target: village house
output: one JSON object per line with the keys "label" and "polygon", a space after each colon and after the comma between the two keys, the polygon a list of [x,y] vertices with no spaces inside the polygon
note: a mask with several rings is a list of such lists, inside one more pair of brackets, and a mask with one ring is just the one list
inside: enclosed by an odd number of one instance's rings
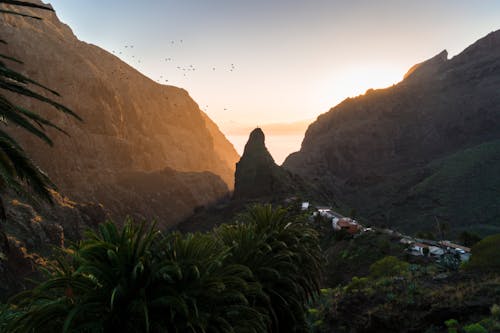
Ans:
{"label": "village house", "polygon": [[[417,256],[428,256],[436,259],[436,260],[440,259],[443,255],[451,253],[459,256],[461,261],[468,261],[471,255],[470,248],[453,243],[449,241],[436,241],[424,239],[419,239],[404,235],[394,230],[385,228],[387,229],[377,229],[377,231],[390,235],[393,237],[400,237],[400,243],[407,245],[407,253]],[[365,228],[356,221],[348,217],[346,217],[334,211],[329,207],[316,207],[316,212],[312,215],[315,216],[319,215],[330,221],[334,231],[338,231],[343,230],[352,235],[357,234],[362,231],[373,231],[373,228]],[[303,209],[307,209],[309,207],[308,202],[303,202],[302,205]]]}
{"label": "village house", "polygon": [[334,231],[344,230],[351,234],[355,234],[359,232],[363,229],[362,226],[352,219],[344,216],[336,212],[332,211],[330,207],[317,207],[317,212],[323,217],[331,221],[332,227]]}
{"label": "village house", "polygon": [[408,245],[407,251],[411,254],[417,256],[424,256],[424,249],[427,248],[428,250],[428,256],[433,257],[438,259],[442,256],[447,253],[457,254],[460,258],[461,261],[468,261],[470,257],[470,248],[466,247],[446,241],[437,241],[418,239],[413,239],[409,237],[403,237],[400,242]]}
{"label": "village house", "polygon": [[461,261],[467,261],[470,259],[471,253],[471,249],[468,247],[453,243],[449,241],[440,241],[439,244],[444,247],[445,247],[447,251],[457,254],[460,256]]}
{"label": "village house", "polygon": [[338,219],[335,223],[333,219],[332,222],[332,227],[336,230],[342,230],[346,231],[350,234],[356,234],[361,231],[362,227],[355,220],[348,218],[344,217],[340,219]]}

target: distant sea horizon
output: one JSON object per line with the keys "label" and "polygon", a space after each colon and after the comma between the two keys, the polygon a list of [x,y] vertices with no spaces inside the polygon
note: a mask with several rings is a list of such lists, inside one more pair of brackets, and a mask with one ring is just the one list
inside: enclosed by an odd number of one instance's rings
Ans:
{"label": "distant sea horizon", "polygon": [[[266,134],[265,142],[266,146],[273,158],[277,165],[281,165],[289,154],[300,150],[301,144],[305,134],[288,134],[272,135]],[[248,139],[249,134],[245,135],[226,135],[227,139],[231,142],[236,150],[240,156],[243,154],[244,147]]]}

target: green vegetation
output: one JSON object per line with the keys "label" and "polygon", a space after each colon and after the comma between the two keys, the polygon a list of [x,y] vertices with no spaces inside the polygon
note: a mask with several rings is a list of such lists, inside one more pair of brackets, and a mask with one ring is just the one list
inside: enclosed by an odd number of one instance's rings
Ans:
{"label": "green vegetation", "polygon": [[[466,329],[475,329],[480,325],[489,332],[496,332],[498,320],[493,313],[500,317],[500,307],[491,305],[500,303],[500,281],[499,270],[475,271],[471,274],[469,270],[453,266],[456,262],[436,262],[434,258],[408,256],[399,242],[400,237],[375,231],[363,233],[355,237],[340,239],[325,234],[321,242],[328,261],[325,274],[327,278],[325,288],[331,287],[311,304],[308,315],[312,332],[318,333],[335,332],[449,332],[464,333]],[[485,239],[491,247],[495,242]],[[487,256],[493,255],[488,246]],[[487,316],[491,308],[491,317]]]}
{"label": "green vegetation", "polygon": [[376,262],[370,266],[370,277],[375,279],[379,278],[386,277],[400,276],[405,275],[408,270],[409,266],[407,262],[402,261],[393,256],[386,256]]}
{"label": "green vegetation", "polygon": [[327,266],[325,272],[326,286],[330,287],[334,287],[340,284],[345,284],[350,282],[353,276],[361,277],[366,276],[370,273],[370,266],[379,260],[387,256],[392,256],[402,258],[405,254],[403,245],[399,243],[399,239],[393,239],[388,235],[376,232],[370,232],[361,234],[355,238],[345,234],[341,237],[336,237],[337,234],[342,235],[341,233],[336,233],[331,237],[331,228],[329,225],[329,230],[325,231],[325,235],[321,242],[323,250],[327,258]]}
{"label": "green vegetation", "polygon": [[282,209],[273,209],[269,206],[254,206],[239,224],[221,226],[209,234],[186,234],[172,233],[164,235],[152,227],[127,221],[121,231],[111,222],[100,225],[98,232],[88,232],[84,240],[61,252],[46,270],[46,278],[32,290],[20,294],[13,298],[10,306],[3,309],[0,315],[1,323],[10,332],[271,332],[307,332],[308,326],[306,317],[307,305],[318,293],[321,276],[321,256],[316,232],[300,221],[296,221]]}
{"label": "green vegetation", "polygon": [[329,288],[321,289],[320,294],[310,306],[307,313],[307,319],[309,327],[310,332],[322,332],[328,330],[328,326],[324,320],[327,314],[332,310],[333,300],[333,290]]}
{"label": "green vegetation", "polygon": [[265,303],[256,302],[259,306],[266,307],[271,316],[271,332],[280,332],[307,331],[305,318],[306,304],[319,289],[319,284],[321,276],[321,253],[316,232],[312,229],[303,227],[290,221],[285,210],[281,209],[273,210],[270,205],[252,208],[245,217],[246,222],[233,225],[224,225],[215,231],[216,236],[221,239],[226,246],[232,246],[231,256],[228,263],[244,265],[249,268],[260,283],[268,299]]}
{"label": "green vegetation", "polygon": [[[500,141],[492,141],[459,152],[442,159],[432,162],[427,168],[429,175],[411,189],[411,197],[422,207],[434,207],[428,214],[413,214],[421,217],[420,225],[429,225],[436,220],[432,217],[437,216],[454,222],[451,231],[457,234],[462,230],[473,231],[483,235],[494,232],[493,226],[499,230],[500,226],[497,218],[500,212],[499,208],[495,201],[498,196],[498,188],[500,188],[500,178],[497,171],[500,164],[498,158],[500,151]],[[485,226],[492,226],[486,231]]]}
{"label": "green vegetation", "polygon": [[[500,167],[500,140],[495,140],[465,149],[433,161],[425,166],[386,177],[384,181],[355,193],[362,205],[358,207],[358,215],[368,217],[374,222],[383,223],[406,233],[413,234],[420,232],[421,238],[432,239],[431,233],[437,238],[442,238],[442,231],[447,239],[457,239],[464,230],[483,237],[487,235],[500,232],[500,206],[498,202],[500,183],[500,175],[498,171]],[[436,217],[442,225],[449,224],[449,230],[441,230],[436,226]]]}
{"label": "green vegetation", "polygon": [[461,325],[459,321],[452,319],[445,321],[448,333],[457,333],[461,332],[468,333],[479,333],[500,332],[500,307],[495,303],[490,310],[490,316],[481,319],[480,321],[467,324]]}
{"label": "green vegetation", "polygon": [[467,263],[466,268],[473,271],[494,272],[500,272],[500,234],[496,234],[487,237],[482,240],[473,246],[471,250],[472,254],[470,262]]}
{"label": "green vegetation", "polygon": [[447,328],[448,332],[449,333],[458,333],[459,325],[458,321],[454,319],[450,319],[450,320],[445,321],[445,324]]}
{"label": "green vegetation", "polygon": [[488,332],[482,325],[478,323],[473,323],[475,324],[471,324],[464,327],[463,330],[466,333],[488,333]]}

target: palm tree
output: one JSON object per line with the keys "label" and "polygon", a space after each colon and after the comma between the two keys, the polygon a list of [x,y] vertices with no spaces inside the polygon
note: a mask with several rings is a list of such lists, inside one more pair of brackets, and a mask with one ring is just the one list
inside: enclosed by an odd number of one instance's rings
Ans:
{"label": "palm tree", "polygon": [[[265,332],[268,320],[267,315],[258,311],[249,300],[253,298],[263,297],[262,287],[252,279],[252,273],[248,267],[235,263],[227,263],[226,258],[230,255],[229,248],[209,234],[205,235],[197,233],[184,236],[177,234],[170,235],[163,247],[164,251],[160,253],[165,263],[174,263],[178,270],[179,275],[172,275],[173,279],[170,284],[163,283],[160,289],[164,290],[162,294],[178,300],[182,307],[172,301],[167,313],[172,320],[164,324],[168,332]],[[158,315],[165,316],[165,312],[161,311]]]}
{"label": "palm tree", "polygon": [[318,293],[321,276],[321,257],[316,233],[304,223],[295,220],[283,209],[274,209],[270,206],[257,206],[250,209],[243,223],[222,226],[210,234],[194,234],[182,235],[178,233],[163,235],[153,227],[127,220],[121,231],[111,222],[100,225],[98,231],[88,231],[84,240],[61,252],[46,270],[47,279],[30,291],[20,294],[10,301],[15,304],[15,313],[1,312],[0,317],[11,318],[6,331],[13,332],[196,332],[307,332],[305,313],[308,302]]}
{"label": "palm tree", "polygon": [[152,273],[152,245],[159,234],[152,228],[147,229],[144,224],[133,224],[130,220],[120,233],[113,223],[100,224],[98,232],[89,231],[85,240],[71,248],[62,251],[45,271],[48,278],[32,290],[18,295],[12,301],[22,309],[26,309],[25,313],[11,322],[9,329],[13,332],[59,331],[84,332],[107,332],[114,325],[122,329],[135,327],[139,331],[138,325],[147,332],[147,312],[143,311],[145,300],[145,290],[149,287]]}
{"label": "palm tree", "polygon": [[113,223],[100,224],[99,232],[89,232],[86,239],[60,256],[48,271],[48,279],[31,291],[23,293],[13,299],[21,313],[13,317],[8,327],[9,332],[164,332],[265,332],[267,318],[253,308],[248,298],[257,296],[262,292],[259,285],[247,283],[252,274],[248,268],[237,264],[226,265],[224,261],[228,254],[228,249],[209,235],[198,234],[185,236],[174,234],[163,236],[153,227],[146,228],[144,223],[138,225],[129,220],[120,233]]}
{"label": "palm tree", "polygon": [[293,220],[284,209],[274,209],[269,205],[251,207],[241,223],[234,225],[224,225],[214,232],[220,238],[224,244],[231,247],[231,255],[228,259],[228,263],[236,263],[247,266],[253,273],[255,280],[262,285],[265,297],[253,298],[256,308],[268,313],[271,319],[268,329],[269,332],[304,332],[308,331],[305,319],[306,304],[318,293],[321,276],[321,253],[316,232],[304,224]]}
{"label": "palm tree", "polygon": [[[26,185],[39,197],[52,203],[50,189],[55,187],[47,176],[26,154],[22,147],[2,129],[0,129],[0,190],[10,189],[26,197],[32,197],[26,190]],[[37,87],[54,96],[59,96],[57,92],[25,76],[9,67],[8,63],[21,63],[23,62],[0,52],[0,90],[35,99],[48,104],[60,111],[81,120],[78,116],[68,108],[52,99],[34,91],[31,87]],[[5,95],[0,92],[0,118],[4,126],[12,124],[39,138],[51,146],[53,143],[46,133],[46,128],[52,128],[64,133],[62,129],[39,114],[11,102]],[[15,7],[28,7],[46,10],[53,10],[48,7],[23,1],[7,0],[0,0],[0,4],[6,4]],[[0,8],[0,13],[41,19],[38,17],[4,8]],[[0,221],[6,221],[5,209],[0,196]],[[0,233],[3,238],[3,249],[8,245],[0,223]],[[8,44],[5,40],[0,39],[0,44]]]}

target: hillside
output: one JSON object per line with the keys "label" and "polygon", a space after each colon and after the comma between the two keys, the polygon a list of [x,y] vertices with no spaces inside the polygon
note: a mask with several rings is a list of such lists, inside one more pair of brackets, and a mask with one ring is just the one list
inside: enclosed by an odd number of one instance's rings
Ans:
{"label": "hillside", "polygon": [[[59,191],[74,200],[86,202],[109,198],[104,204],[114,217],[135,213],[140,216],[157,217],[165,225],[170,225],[190,214],[196,206],[209,204],[225,196],[234,185],[234,170],[238,155],[233,147],[207,115],[203,113],[185,90],[176,87],[157,84],[111,54],[96,46],[78,40],[69,27],[59,21],[54,13],[37,10],[28,11],[44,20],[2,15],[0,22],[2,38],[9,42],[3,46],[5,53],[25,62],[13,65],[19,71],[59,92],[61,96],[57,101],[69,107],[82,118],[84,122],[78,122],[53,111],[47,106],[34,101],[12,97],[26,108],[38,111],[69,133],[70,138],[61,133],[49,132],[55,143],[54,147],[48,147],[35,138],[9,128],[34,160],[45,170],[58,187]],[[155,191],[156,200],[163,201],[165,206],[159,212],[149,209],[138,197],[129,201],[129,185],[123,180],[130,174],[150,179],[158,174],[158,184],[167,184],[172,190],[163,198],[164,191]],[[180,179],[197,177],[200,181],[187,181]],[[141,193],[149,193],[152,188],[142,188]],[[176,214],[163,214],[176,208]],[[170,169],[168,173],[160,172],[166,168]],[[148,180],[149,184],[155,184],[155,180]]]}
{"label": "hillside", "polygon": [[451,224],[452,233],[464,228],[485,234],[500,231],[500,213],[497,202],[500,180],[494,171],[499,164],[498,141],[500,133],[500,31],[496,31],[479,40],[458,55],[449,60],[446,50],[426,61],[412,67],[401,82],[389,88],[367,91],[364,95],[347,99],[321,116],[308,128],[300,151],[290,155],[283,165],[287,169],[329,189],[337,199],[356,209],[362,216],[375,223],[391,225],[408,232],[433,231],[437,220]]}

